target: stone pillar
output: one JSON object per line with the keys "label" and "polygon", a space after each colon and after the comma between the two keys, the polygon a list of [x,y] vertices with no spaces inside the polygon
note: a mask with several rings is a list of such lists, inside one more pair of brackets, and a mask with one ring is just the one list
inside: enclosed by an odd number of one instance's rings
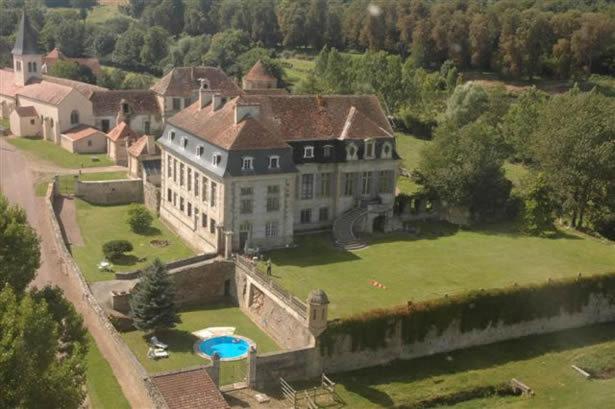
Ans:
{"label": "stone pillar", "polygon": [[224,246],[224,251],[225,259],[230,259],[232,255],[232,244],[233,232],[231,231],[225,231],[224,234],[225,243]]}
{"label": "stone pillar", "polygon": [[216,386],[220,387],[220,356],[216,353],[214,353],[211,358],[212,362],[212,366],[211,370],[209,374]]}
{"label": "stone pillar", "polygon": [[257,358],[256,360],[257,352],[256,348],[253,344],[250,348],[247,361],[247,377],[246,381],[249,388],[255,389],[256,385],[256,372]]}
{"label": "stone pillar", "polygon": [[329,301],[326,294],[323,290],[317,289],[319,290],[312,290],[309,295],[307,301],[308,306],[307,313],[307,321],[310,332],[316,337],[322,333],[327,328],[328,312],[328,307]]}

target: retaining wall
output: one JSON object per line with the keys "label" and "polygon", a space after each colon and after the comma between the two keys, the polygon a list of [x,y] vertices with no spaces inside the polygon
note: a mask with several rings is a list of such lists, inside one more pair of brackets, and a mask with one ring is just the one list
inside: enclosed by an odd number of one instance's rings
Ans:
{"label": "retaining wall", "polygon": [[159,215],[160,211],[161,189],[155,185],[148,182],[143,182],[143,189],[144,203],[146,207],[157,215]]}
{"label": "retaining wall", "polygon": [[75,196],[76,196],[90,203],[100,205],[115,205],[132,203],[137,202],[143,202],[143,183],[141,179],[127,179],[123,180],[97,181],[76,181],[75,186]]}
{"label": "retaining wall", "polygon": [[63,263],[63,268],[68,277],[80,290],[84,304],[103,328],[108,337],[114,353],[125,363],[125,367],[131,372],[131,376],[141,380],[141,386],[142,390],[138,392],[149,399],[151,403],[150,408],[167,409],[168,407],[156,388],[148,388],[149,378],[147,372],[125,343],[115,328],[109,320],[105,312],[93,295],[84,277],[65,244],[53,205],[55,195],[57,191],[55,178],[49,185],[46,195],[46,207],[58,253]]}

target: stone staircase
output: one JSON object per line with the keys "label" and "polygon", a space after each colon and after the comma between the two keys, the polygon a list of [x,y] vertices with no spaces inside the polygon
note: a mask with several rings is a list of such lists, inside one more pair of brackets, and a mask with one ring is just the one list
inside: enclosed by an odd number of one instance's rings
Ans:
{"label": "stone staircase", "polygon": [[343,214],[334,221],[333,228],[333,234],[336,246],[343,248],[346,250],[355,250],[363,248],[367,246],[367,243],[359,239],[354,235],[353,228],[356,222],[358,221],[367,214],[367,210],[359,208],[353,208]]}

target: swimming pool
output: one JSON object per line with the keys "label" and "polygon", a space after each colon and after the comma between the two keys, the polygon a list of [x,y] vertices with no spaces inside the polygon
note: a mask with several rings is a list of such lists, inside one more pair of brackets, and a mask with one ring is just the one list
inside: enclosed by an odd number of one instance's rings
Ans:
{"label": "swimming pool", "polygon": [[254,344],[246,338],[236,336],[218,336],[197,342],[196,348],[197,352],[210,359],[216,352],[218,354],[221,360],[233,360],[245,358],[249,352],[250,346]]}

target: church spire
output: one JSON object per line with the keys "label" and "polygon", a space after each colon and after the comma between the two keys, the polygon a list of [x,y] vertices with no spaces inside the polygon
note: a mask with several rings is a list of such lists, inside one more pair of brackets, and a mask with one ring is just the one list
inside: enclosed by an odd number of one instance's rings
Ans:
{"label": "church spire", "polygon": [[15,44],[11,54],[16,55],[40,55],[41,53],[38,43],[38,37],[37,33],[32,26],[30,20],[25,11],[22,11],[22,16],[17,30]]}

